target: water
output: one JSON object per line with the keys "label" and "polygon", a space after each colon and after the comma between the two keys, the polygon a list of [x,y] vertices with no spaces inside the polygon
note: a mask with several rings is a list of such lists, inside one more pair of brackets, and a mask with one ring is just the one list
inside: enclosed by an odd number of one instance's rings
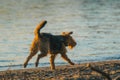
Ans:
{"label": "water", "polygon": [[[73,62],[78,63],[97,61],[112,60],[119,60],[120,58],[120,0],[0,0],[0,70],[15,69],[21,69],[24,62],[29,53],[29,48],[32,40],[34,36],[33,31],[35,27],[40,21],[44,19],[48,21],[48,23],[45,28],[42,29],[42,32],[49,32],[53,34],[59,34],[64,31],[72,31],[74,32],[73,36],[77,42],[77,46],[72,50],[67,53],[69,57]],[[40,64],[39,65],[40,67],[49,66],[49,56],[40,60]],[[55,61],[56,65],[63,65],[68,64],[62,60],[60,56],[61,55],[58,55]],[[32,58],[32,59],[29,63],[28,68],[33,67],[37,56],[36,56]]]}

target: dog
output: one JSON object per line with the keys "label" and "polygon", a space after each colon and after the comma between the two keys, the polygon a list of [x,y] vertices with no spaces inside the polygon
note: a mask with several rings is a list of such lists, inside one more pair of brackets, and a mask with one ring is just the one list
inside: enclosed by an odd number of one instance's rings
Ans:
{"label": "dog", "polygon": [[39,59],[44,57],[48,55],[46,54],[50,54],[50,60],[51,70],[54,70],[55,69],[55,65],[54,61],[56,56],[58,53],[62,55],[60,56],[70,64],[73,65],[75,64],[68,58],[66,54],[67,50],[66,48],[67,46],[70,50],[71,49],[76,46],[77,43],[76,42],[72,37],[71,34],[73,34],[73,32],[62,32],[62,34],[60,35],[53,35],[49,33],[40,33],[40,30],[44,27],[47,22],[48,21],[44,20],[40,22],[41,23],[37,25],[34,31],[34,34],[35,36],[32,42],[30,49],[30,53],[28,57],[27,57],[25,62],[24,63],[24,67],[25,69],[29,61],[33,56],[37,54],[38,50],[39,51],[42,53],[38,54],[37,59],[35,65],[37,67],[39,63]]}

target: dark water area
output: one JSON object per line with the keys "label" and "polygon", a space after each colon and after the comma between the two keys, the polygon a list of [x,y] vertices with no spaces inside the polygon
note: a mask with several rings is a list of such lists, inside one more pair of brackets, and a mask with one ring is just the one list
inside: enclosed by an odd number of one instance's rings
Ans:
{"label": "dark water area", "polygon": [[[33,31],[36,26],[40,21],[44,19],[48,21],[47,25],[42,30],[42,32],[49,32],[53,34],[61,34],[61,32],[66,31],[73,31],[73,35],[72,35],[75,39],[77,43],[77,46],[72,50],[68,50],[67,54],[72,61],[76,63],[80,63],[96,61],[115,60],[119,60],[120,58],[120,0],[0,0],[0,70],[14,69],[18,69],[23,68],[23,64],[26,58],[29,54],[29,48],[32,40],[34,36]],[[49,66],[49,56],[40,60],[39,67]],[[60,56],[61,55],[58,55],[55,61],[56,65],[61,65],[68,64],[62,60]],[[32,58],[32,59],[29,63],[29,68],[34,67],[34,63],[36,59],[36,56]]]}

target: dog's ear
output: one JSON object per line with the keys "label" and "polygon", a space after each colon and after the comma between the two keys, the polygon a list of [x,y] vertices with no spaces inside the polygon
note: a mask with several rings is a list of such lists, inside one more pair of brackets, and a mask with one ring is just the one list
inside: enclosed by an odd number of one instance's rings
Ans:
{"label": "dog's ear", "polygon": [[63,32],[62,31],[62,35],[65,35],[67,33]]}
{"label": "dog's ear", "polygon": [[72,30],[71,32],[67,33],[70,35],[73,34]]}
{"label": "dog's ear", "polygon": [[62,32],[62,35],[69,35],[73,34],[72,30],[71,32]]}

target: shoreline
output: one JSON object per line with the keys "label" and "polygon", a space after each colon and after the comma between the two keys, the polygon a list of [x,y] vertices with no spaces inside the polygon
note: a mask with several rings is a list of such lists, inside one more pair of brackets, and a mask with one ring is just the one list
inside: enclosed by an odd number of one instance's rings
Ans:
{"label": "shoreline", "polygon": [[73,65],[74,66],[68,65],[56,66],[56,69],[55,70],[51,70],[50,67],[43,67],[23,69],[14,70],[10,70],[0,71],[0,79],[7,80],[11,80],[9,79],[14,80],[12,79],[16,80],[20,79],[21,80],[37,80],[35,79],[39,80],[43,79],[44,80],[55,80],[62,79],[60,80],[69,79],[85,79],[90,80],[88,79],[93,80],[102,80],[107,79],[112,80],[116,79],[114,80],[120,79],[119,74],[120,76],[120,60],[110,60],[112,61],[107,61],[93,62],[77,64]]}

